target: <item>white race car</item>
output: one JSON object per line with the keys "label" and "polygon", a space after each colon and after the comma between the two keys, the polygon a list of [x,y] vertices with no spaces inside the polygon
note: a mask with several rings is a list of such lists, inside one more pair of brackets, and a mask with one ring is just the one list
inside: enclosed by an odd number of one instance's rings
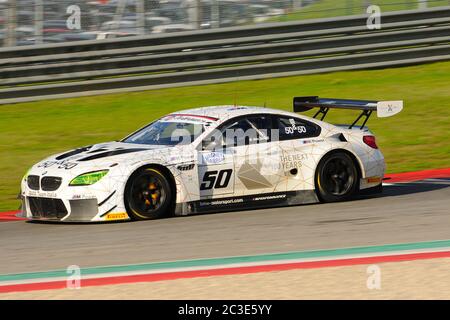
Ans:
{"label": "white race car", "polygon": [[[163,117],[119,141],[92,145],[49,157],[33,166],[24,177],[21,184],[22,216],[32,220],[70,222],[88,222],[154,219],[171,215],[187,215],[197,213],[304,204],[319,202],[332,202],[345,200],[361,192],[380,192],[385,168],[384,157],[376,145],[375,138],[365,125],[372,112],[376,111],[379,117],[393,116],[403,109],[403,101],[369,101],[294,97],[294,112],[301,112],[319,107],[314,119],[295,113],[261,107],[229,106],[206,107],[177,112]],[[330,108],[354,109],[362,112],[352,125],[336,126],[322,121]],[[362,120],[362,126],[355,125]]]}

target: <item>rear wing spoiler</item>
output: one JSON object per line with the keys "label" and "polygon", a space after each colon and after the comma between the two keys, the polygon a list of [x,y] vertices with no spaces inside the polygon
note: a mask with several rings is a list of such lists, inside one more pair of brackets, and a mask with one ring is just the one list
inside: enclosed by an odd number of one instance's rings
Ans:
{"label": "rear wing spoiler", "polygon": [[322,115],[320,120],[324,120],[330,108],[340,109],[361,110],[362,112],[350,126],[350,129],[358,123],[363,117],[364,119],[360,129],[362,129],[365,125],[373,112],[376,111],[379,118],[394,116],[403,110],[403,101],[377,101],[361,100],[343,99],[321,98],[317,96],[311,96],[307,97],[295,97],[293,102],[294,112],[304,112],[316,108],[320,108],[314,116],[315,119],[320,115]]}

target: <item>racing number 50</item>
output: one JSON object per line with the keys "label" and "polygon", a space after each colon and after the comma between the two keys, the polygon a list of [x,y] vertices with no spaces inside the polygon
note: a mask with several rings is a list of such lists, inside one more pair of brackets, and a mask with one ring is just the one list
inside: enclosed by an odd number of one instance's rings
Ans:
{"label": "racing number 50", "polygon": [[230,181],[233,170],[231,169],[225,169],[227,170],[215,171],[209,171],[205,173],[203,178],[203,182],[200,187],[200,190],[209,190],[213,188],[219,189],[222,188],[226,188],[228,185]]}

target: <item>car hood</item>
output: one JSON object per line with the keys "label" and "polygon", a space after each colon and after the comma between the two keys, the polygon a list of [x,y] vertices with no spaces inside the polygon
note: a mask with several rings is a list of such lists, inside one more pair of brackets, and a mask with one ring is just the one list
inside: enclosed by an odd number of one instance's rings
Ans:
{"label": "car hood", "polygon": [[157,150],[159,151],[172,149],[173,147],[154,145],[146,145],[117,142],[108,142],[79,148],[53,156],[53,160],[70,162],[74,161],[79,162],[90,162],[98,160],[104,160],[108,159],[115,160],[119,158],[126,158],[134,153],[143,152],[147,152]]}
{"label": "car hood", "polygon": [[134,144],[119,142],[107,142],[75,149],[62,153],[51,156],[36,164],[33,168],[39,171],[45,170],[49,173],[61,170],[68,171],[75,173],[99,170],[113,166],[122,165],[130,165],[137,162],[144,161],[149,161],[160,164],[167,165],[173,163],[182,163],[181,155],[191,155],[191,152],[187,152],[188,146],[170,146],[148,145]]}

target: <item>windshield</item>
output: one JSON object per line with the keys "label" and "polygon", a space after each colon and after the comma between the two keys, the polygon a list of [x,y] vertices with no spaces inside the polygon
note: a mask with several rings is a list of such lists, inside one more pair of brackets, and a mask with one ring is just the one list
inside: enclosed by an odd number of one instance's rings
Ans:
{"label": "windshield", "polygon": [[204,132],[204,126],[209,124],[201,119],[196,119],[195,117],[181,116],[173,115],[175,116],[167,116],[154,122],[123,140],[123,142],[136,144],[157,145],[165,145],[170,146],[190,144],[200,135]]}

